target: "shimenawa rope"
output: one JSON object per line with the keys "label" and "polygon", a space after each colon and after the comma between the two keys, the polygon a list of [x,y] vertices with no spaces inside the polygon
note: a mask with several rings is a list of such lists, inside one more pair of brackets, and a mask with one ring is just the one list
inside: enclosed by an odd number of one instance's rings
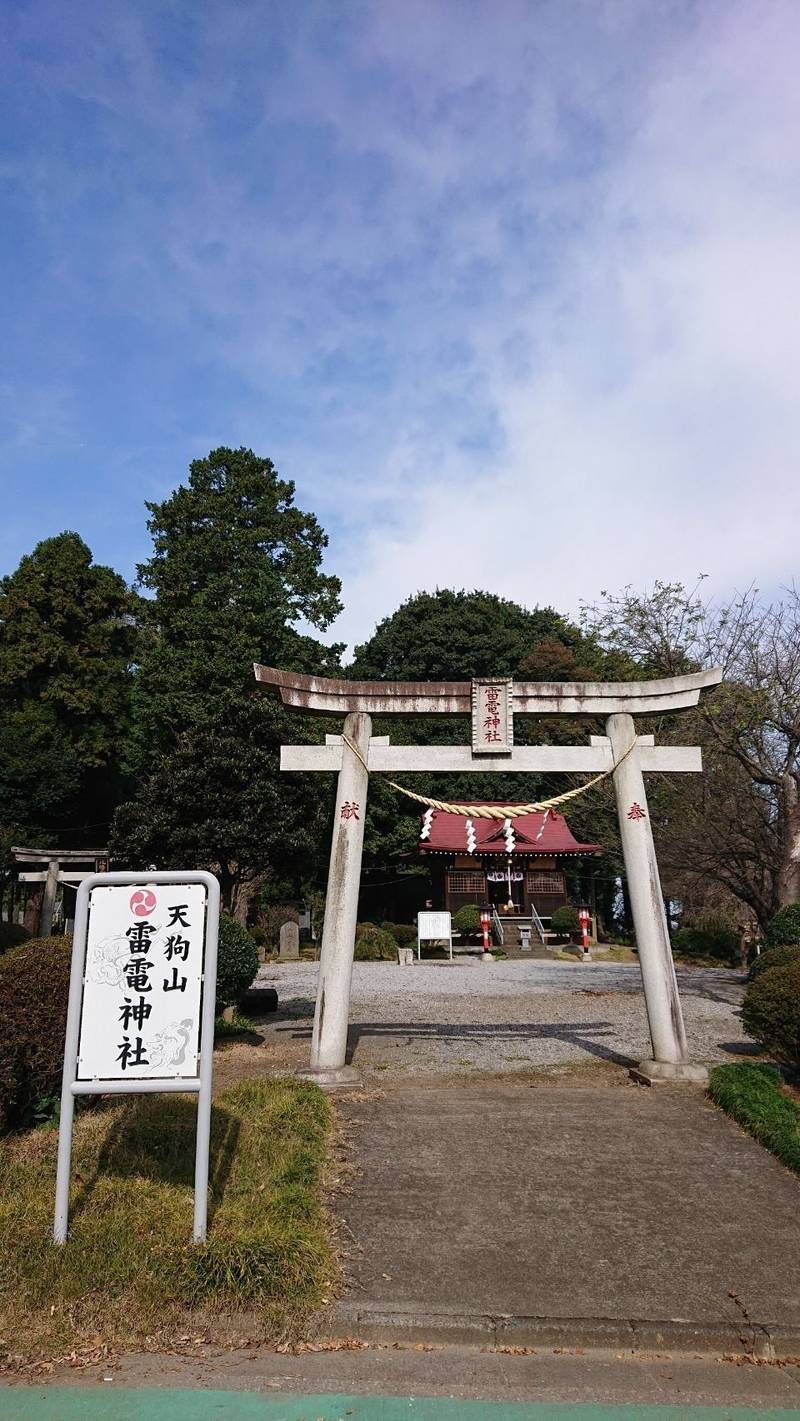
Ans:
{"label": "shimenawa rope", "polygon": [[[392,780],[385,781],[397,791],[411,799],[430,808],[471,818],[505,819],[540,811],[547,811],[580,795],[615,772],[635,747],[637,741],[635,736],[631,744],[617,762],[609,769],[594,777],[582,785],[544,800],[515,805],[457,804],[443,801],[411,791]],[[342,734],[343,742],[356,756],[370,775],[370,769],[358,746],[346,735]]]}

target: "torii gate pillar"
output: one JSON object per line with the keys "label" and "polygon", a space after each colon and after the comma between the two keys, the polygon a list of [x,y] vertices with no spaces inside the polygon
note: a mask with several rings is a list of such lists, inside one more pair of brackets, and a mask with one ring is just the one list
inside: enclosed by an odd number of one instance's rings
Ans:
{"label": "torii gate pillar", "polygon": [[358,1073],[346,1065],[346,1057],[351,980],[360,883],[368,780],[367,768],[371,733],[371,716],[363,713],[351,713],[345,718],[344,733],[363,758],[352,752],[343,754],[338,779],[327,893],[309,1073],[319,1084],[344,1085],[359,1081]]}
{"label": "torii gate pillar", "polygon": [[636,741],[635,721],[630,714],[613,714],[605,721],[616,767],[613,778],[627,882],[654,1058],[640,1063],[634,1074],[641,1081],[691,1080],[706,1081],[707,1069],[689,1064],[685,1030],[669,936],[643,776],[638,753],[625,754]]}

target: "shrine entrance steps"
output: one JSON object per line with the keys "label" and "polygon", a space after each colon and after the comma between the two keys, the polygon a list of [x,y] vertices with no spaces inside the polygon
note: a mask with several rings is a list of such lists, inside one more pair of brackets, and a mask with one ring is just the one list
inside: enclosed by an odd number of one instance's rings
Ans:
{"label": "shrine entrance steps", "polygon": [[[552,955],[552,949],[548,949],[540,940],[530,918],[522,916],[517,917],[505,916],[501,919],[503,931],[503,939],[502,948],[509,958],[529,958],[550,959]],[[523,950],[521,928],[530,929],[529,947]]]}

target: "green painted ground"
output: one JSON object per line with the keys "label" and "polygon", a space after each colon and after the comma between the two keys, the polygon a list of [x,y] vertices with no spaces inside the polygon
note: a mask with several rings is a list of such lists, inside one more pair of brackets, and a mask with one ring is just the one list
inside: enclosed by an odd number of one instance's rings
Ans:
{"label": "green painted ground", "polygon": [[100,1421],[113,1416],[115,1421],[207,1421],[293,1421],[771,1421],[798,1421],[800,1409],[764,1409],[700,1406],[622,1406],[486,1402],[418,1398],[317,1395],[275,1397],[257,1393],[204,1390],[125,1389],[100,1385],[96,1389],[15,1387],[0,1390],[0,1418],[4,1421]]}

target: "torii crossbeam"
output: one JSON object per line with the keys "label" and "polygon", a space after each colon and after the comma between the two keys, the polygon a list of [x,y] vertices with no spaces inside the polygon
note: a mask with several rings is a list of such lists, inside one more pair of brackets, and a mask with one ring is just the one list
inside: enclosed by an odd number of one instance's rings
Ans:
{"label": "torii crossbeam", "polygon": [[[403,682],[351,681],[303,675],[255,665],[256,680],[279,690],[285,705],[346,716],[343,736],[328,735],[324,745],[282,746],[281,770],[339,772],[310,1067],[322,1084],[345,1084],[354,1073],[345,1065],[352,971],[369,773],[407,771],[446,772],[524,772],[612,774],[627,879],[652,1044],[652,1058],[639,1064],[637,1075],[646,1080],[701,1081],[707,1076],[703,1065],[690,1064],[643,778],[643,772],[700,772],[702,755],[698,747],[655,746],[652,735],[638,736],[633,716],[683,710],[697,705],[701,692],[721,682],[721,669],[648,682],[592,683],[513,682],[504,678],[482,678],[469,682]],[[387,737],[371,736],[371,715],[416,714],[472,715],[472,744],[453,746],[393,746]],[[587,746],[514,746],[513,721],[517,714],[605,716],[606,736],[591,736]]]}

